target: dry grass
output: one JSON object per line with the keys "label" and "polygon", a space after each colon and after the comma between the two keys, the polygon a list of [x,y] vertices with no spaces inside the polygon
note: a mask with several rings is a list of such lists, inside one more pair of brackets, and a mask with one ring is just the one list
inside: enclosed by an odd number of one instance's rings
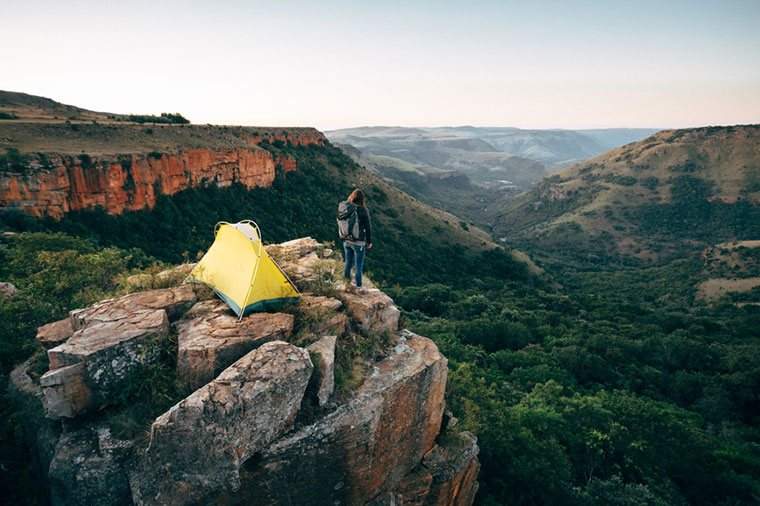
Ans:
{"label": "dry grass", "polygon": [[756,287],[760,287],[760,277],[751,277],[747,278],[715,278],[707,280],[699,284],[697,290],[697,299],[709,302],[713,302],[730,293],[742,293],[751,291]]}

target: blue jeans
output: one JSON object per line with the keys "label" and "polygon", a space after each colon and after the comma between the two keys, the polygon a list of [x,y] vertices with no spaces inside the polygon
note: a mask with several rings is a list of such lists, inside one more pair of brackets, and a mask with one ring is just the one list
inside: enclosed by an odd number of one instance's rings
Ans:
{"label": "blue jeans", "polygon": [[364,246],[352,245],[344,242],[344,256],[345,260],[344,277],[348,281],[351,277],[351,271],[355,264],[355,280],[357,288],[362,286],[362,277],[366,247]]}

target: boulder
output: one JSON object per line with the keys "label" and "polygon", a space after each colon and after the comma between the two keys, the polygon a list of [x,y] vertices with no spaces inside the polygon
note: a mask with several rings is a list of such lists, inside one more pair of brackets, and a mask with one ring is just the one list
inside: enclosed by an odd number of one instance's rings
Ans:
{"label": "boulder", "polygon": [[127,506],[132,504],[128,480],[122,464],[123,459],[128,453],[131,444],[127,442],[116,442],[110,435],[110,431],[106,428],[82,429],[62,434],[56,448],[55,455],[50,465],[49,474],[51,489],[51,505],[56,506],[77,506],[81,505],[104,506]]}
{"label": "boulder", "polygon": [[44,325],[37,329],[36,339],[44,348],[49,349],[65,342],[68,338],[72,336],[74,331],[70,317]]}
{"label": "boulder", "polygon": [[9,282],[0,282],[0,296],[10,298],[16,295],[17,291],[18,291],[16,287],[11,283]]}
{"label": "boulder", "polygon": [[306,350],[281,341],[275,341],[266,344],[244,356],[224,371],[215,379],[174,406],[155,421],[151,428],[150,442],[142,467],[131,479],[135,504],[151,504],[172,505],[205,503],[209,493],[219,490],[235,491],[240,487],[239,470],[241,464],[265,448],[286,431],[291,429],[304,395],[313,366]]}
{"label": "boulder", "polygon": [[295,260],[317,252],[320,247],[320,243],[312,237],[304,237],[281,243],[266,246],[267,252],[279,261]]}
{"label": "boulder", "polygon": [[371,506],[390,506],[402,504],[406,506],[472,506],[478,489],[477,477],[479,468],[477,439],[470,432],[462,432],[457,434],[446,434],[439,438],[441,442],[426,454],[420,466],[404,478],[395,490],[381,495],[371,502]]}
{"label": "boulder", "polygon": [[[310,237],[306,237],[279,244],[267,246],[268,252],[296,285],[304,289],[312,289],[314,284],[326,288],[333,283],[338,266],[335,260],[328,257],[334,255],[331,250]],[[331,255],[326,255],[327,251]]]}
{"label": "boulder", "polygon": [[255,464],[241,469],[241,488],[234,494],[229,494],[220,499],[220,504],[250,504],[265,505],[298,504],[303,506],[331,504],[363,504],[385,491],[394,489],[404,477],[418,465],[425,454],[433,447],[441,425],[447,374],[447,362],[432,341],[409,333],[391,352],[390,356],[377,364],[353,399],[317,421],[276,442],[264,451]]}
{"label": "boulder", "polygon": [[197,298],[192,285],[184,285],[176,287],[138,292],[117,298],[105,300],[87,308],[70,311],[70,316],[74,330],[80,330],[92,323],[100,323],[124,319],[139,309],[165,310],[170,321],[175,321],[196,302]]}
{"label": "boulder", "polygon": [[336,295],[345,305],[348,312],[361,332],[368,333],[394,333],[398,330],[399,324],[400,312],[390,297],[378,289],[372,288],[355,293],[346,291],[341,291]]}
{"label": "boulder", "polygon": [[108,320],[105,313],[99,314],[97,320],[89,320],[86,327],[77,331],[64,343],[48,350],[50,369],[40,380],[45,398],[45,406],[49,416],[73,417],[91,407],[108,404],[139,366],[153,362],[157,357],[158,348],[156,341],[168,335],[169,325],[166,310],[139,309],[125,315],[120,309],[116,311],[113,320]]}
{"label": "boulder", "polygon": [[287,260],[280,262],[281,267],[296,285],[309,287],[312,284],[318,282],[320,278],[320,274],[323,274],[323,279],[331,282],[334,277],[332,274],[335,268],[334,261],[320,258],[316,252],[312,252],[305,256],[292,260]]}
{"label": "boulder", "polygon": [[303,294],[300,299],[298,308],[303,316],[303,320],[308,326],[308,331],[316,336],[331,335],[342,336],[348,331],[349,325],[349,320],[347,315],[339,310],[343,307],[343,303],[339,300],[334,298],[323,296],[317,296],[309,294]]}
{"label": "boulder", "polygon": [[40,378],[40,385],[43,390],[43,401],[46,415],[50,418],[72,418],[85,411],[91,406],[93,397],[92,392],[85,380],[85,363],[78,363],[49,371]]}
{"label": "boulder", "polygon": [[197,388],[207,383],[232,363],[253,349],[271,341],[287,339],[292,333],[294,322],[293,315],[282,313],[257,313],[244,317],[241,321],[229,311],[223,301],[203,301],[193,307],[186,318],[177,323],[178,337],[178,350],[177,369],[178,377],[193,388]]}
{"label": "boulder", "polygon": [[307,349],[312,356],[316,356],[316,360],[313,360],[315,367],[315,371],[310,382],[310,386],[316,394],[319,406],[324,406],[328,401],[334,390],[335,349],[337,336],[325,336],[318,341],[308,346]]}

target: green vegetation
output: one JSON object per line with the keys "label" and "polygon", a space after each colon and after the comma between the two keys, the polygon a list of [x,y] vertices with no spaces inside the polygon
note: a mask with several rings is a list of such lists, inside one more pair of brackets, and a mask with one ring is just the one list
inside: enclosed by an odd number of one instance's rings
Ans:
{"label": "green vegetation", "polygon": [[[69,310],[87,305],[107,297],[117,288],[116,276],[131,269],[149,265],[152,261],[140,250],[121,250],[114,248],[102,248],[87,240],[58,233],[25,233],[0,240],[0,279],[13,283],[20,291],[12,298],[0,297],[0,414],[0,468],[8,472],[0,472],[0,490],[5,500],[17,504],[33,504],[42,491],[26,468],[28,456],[21,445],[20,430],[29,421],[15,412],[6,395],[8,376],[13,366],[38,350],[38,357],[45,359],[46,355],[39,350],[34,338],[38,326],[64,317]],[[47,368],[43,359],[39,373]]]}
{"label": "green vegetation", "polygon": [[4,112],[0,112],[0,120],[10,120],[17,119],[17,116],[13,113]]}
{"label": "green vegetation", "polygon": [[637,179],[632,176],[625,176],[613,174],[608,174],[602,179],[606,182],[617,184],[623,186],[632,186],[637,183]]}
{"label": "green vegetation", "polygon": [[[0,318],[11,323],[0,328],[0,360],[4,382],[12,365],[32,354],[35,326],[62,317],[68,309],[95,301],[116,289],[114,276],[158,259],[171,262],[197,258],[211,242],[214,222],[255,218],[271,243],[306,235],[322,240],[335,240],[335,205],[356,184],[367,190],[377,241],[367,260],[371,273],[403,308],[406,326],[435,340],[451,362],[447,402],[463,427],[478,434],[482,460],[480,504],[659,505],[751,505],[760,498],[760,308],[752,305],[738,307],[729,300],[712,307],[694,302],[694,287],[705,267],[697,256],[649,268],[596,256],[592,262],[569,262],[562,255],[566,238],[583,233],[570,223],[555,236],[556,248],[542,251],[548,280],[534,279],[504,251],[462,247],[452,236],[465,233],[457,220],[419,227],[404,198],[366,173],[333,147],[296,148],[283,143],[268,148],[297,157],[299,170],[286,174],[280,171],[272,188],[247,190],[241,186],[198,188],[160,199],[153,210],[109,216],[101,210],[70,214],[62,221],[37,220],[17,214],[0,214],[0,228],[22,232],[4,240],[0,253],[0,279],[17,284],[20,293],[13,299],[0,299]],[[740,234],[760,236],[751,206],[732,223],[709,198],[710,188],[683,174],[674,183],[672,202],[650,212],[643,224],[652,233],[683,234],[699,220],[707,220],[705,230],[689,232],[706,238],[727,224]],[[145,395],[143,388],[162,393],[156,405],[136,405],[132,413],[121,412],[110,421],[119,435],[137,435],[162,401],[176,395],[175,385],[159,381],[162,367],[172,367],[170,359],[145,372],[146,380],[125,394],[131,400]],[[350,391],[363,361],[381,351],[385,336],[354,337],[337,357],[340,391]],[[4,467],[22,469],[23,454],[12,455],[12,425],[4,424],[2,438]],[[2,398],[3,420],[17,420]],[[748,250],[748,265],[756,270],[755,250]],[[757,289],[741,300],[758,301]],[[304,318],[299,323],[297,335],[310,323]],[[0,484],[3,490],[14,490],[8,482]]]}
{"label": "green vegetation", "polygon": [[113,407],[104,415],[114,437],[122,439],[140,439],[147,444],[150,425],[155,418],[167,410],[179,400],[190,394],[191,390],[178,379],[176,374],[177,344],[176,333],[169,336],[160,338],[153,346],[157,352],[156,360],[137,369],[126,386],[113,401]]}
{"label": "green vegetation", "polygon": [[168,124],[188,124],[191,122],[178,113],[161,113],[161,116],[151,115],[128,115],[127,117],[128,121],[134,122],[142,124],[145,123]]}
{"label": "green vegetation", "polygon": [[15,148],[7,148],[4,154],[0,154],[0,171],[17,172],[24,171],[27,165],[28,157],[24,155],[20,154],[19,150]]}
{"label": "green vegetation", "polygon": [[732,204],[709,200],[713,190],[704,180],[692,176],[682,175],[673,179],[671,191],[672,201],[666,204],[649,204],[641,207],[638,211],[638,222],[642,233],[648,235],[658,234],[669,239],[689,239],[712,242],[719,242],[732,239],[742,240],[760,238],[760,206],[743,201]]}
{"label": "green vegetation", "polygon": [[693,304],[691,286],[701,267],[700,261],[685,260],[659,268],[588,272],[554,271],[566,288],[530,288],[516,281],[477,280],[457,289],[438,284],[394,289],[411,329],[435,339],[450,361],[449,404],[464,426],[478,434],[482,461],[480,504],[609,504],[613,494],[619,504],[754,504],[760,492],[760,429],[760,347],[759,308],[723,305],[713,308]]}

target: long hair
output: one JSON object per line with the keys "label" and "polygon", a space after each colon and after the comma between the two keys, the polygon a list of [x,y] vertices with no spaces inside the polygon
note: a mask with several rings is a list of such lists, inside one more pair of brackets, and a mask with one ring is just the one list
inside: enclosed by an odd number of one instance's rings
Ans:
{"label": "long hair", "polygon": [[361,207],[365,207],[365,196],[363,191],[359,189],[354,189],[348,197],[348,201],[352,203]]}

